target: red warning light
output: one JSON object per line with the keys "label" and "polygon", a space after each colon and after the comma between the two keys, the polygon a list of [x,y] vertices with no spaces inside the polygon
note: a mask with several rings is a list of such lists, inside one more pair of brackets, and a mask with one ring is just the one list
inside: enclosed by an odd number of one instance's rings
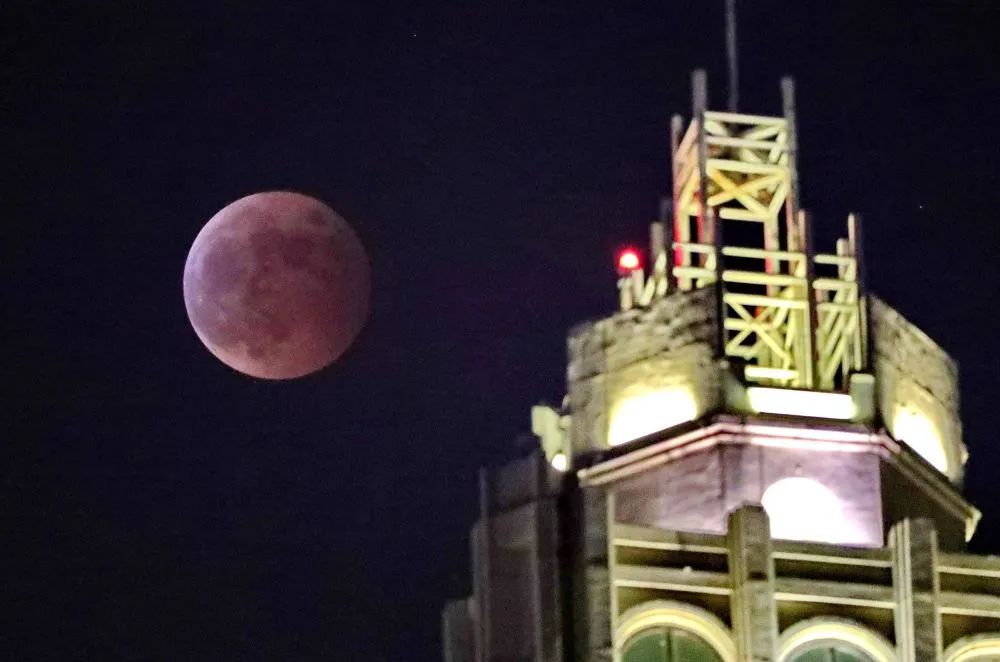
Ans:
{"label": "red warning light", "polygon": [[633,249],[625,249],[619,253],[617,264],[618,270],[621,275],[626,275],[640,268],[641,262],[638,253]]}

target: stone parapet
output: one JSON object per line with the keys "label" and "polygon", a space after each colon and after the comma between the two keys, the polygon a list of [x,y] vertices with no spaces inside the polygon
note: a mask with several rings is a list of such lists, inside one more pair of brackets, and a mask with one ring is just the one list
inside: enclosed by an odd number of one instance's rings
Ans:
{"label": "stone parapet", "polygon": [[958,366],[952,358],[922,331],[881,300],[871,296],[870,301],[873,368],[876,380],[878,410],[887,428],[895,439],[905,442],[954,481],[960,482],[967,453],[963,442],[959,410]]}
{"label": "stone parapet", "polygon": [[[714,344],[716,320],[715,291],[711,288],[692,292],[677,292],[657,301],[648,308],[630,310],[593,322],[577,326],[570,334],[568,342],[568,407],[570,415],[570,445],[574,456],[608,448],[615,407],[648,396],[661,397],[660,402],[679,402],[672,413],[669,406],[657,406],[663,415],[663,427],[689,420],[717,407],[721,399],[721,383]],[[670,415],[676,416],[681,420],[671,420]]]}

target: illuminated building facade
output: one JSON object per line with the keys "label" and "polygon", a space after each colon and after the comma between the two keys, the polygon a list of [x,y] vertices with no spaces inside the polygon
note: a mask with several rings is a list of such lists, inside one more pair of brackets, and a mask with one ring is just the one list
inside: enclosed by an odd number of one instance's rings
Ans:
{"label": "illuminated building facade", "polygon": [[967,456],[961,437],[956,365],[931,339],[866,289],[859,217],[849,216],[844,235],[826,254],[814,248],[810,218],[798,205],[794,92],[791,79],[782,80],[780,117],[709,111],[704,73],[694,73],[691,121],[672,120],[672,203],[651,227],[649,252],[625,251],[619,262],[619,312],[572,329],[568,339],[567,395],[561,407],[534,407],[532,425],[541,442],[538,453],[480,476],[480,516],[472,532],[473,593],[443,610],[446,662],[633,662],[712,661],[852,662],[1000,660],[1000,558],[967,554],[964,547],[980,516],[958,490]]}

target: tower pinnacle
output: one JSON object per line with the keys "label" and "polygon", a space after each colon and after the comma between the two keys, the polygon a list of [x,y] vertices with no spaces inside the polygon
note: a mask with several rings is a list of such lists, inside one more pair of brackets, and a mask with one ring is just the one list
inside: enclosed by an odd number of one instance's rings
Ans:
{"label": "tower pinnacle", "polygon": [[734,113],[738,111],[739,103],[738,48],[736,9],[736,0],[726,0],[726,45],[728,72],[728,111]]}
{"label": "tower pinnacle", "polygon": [[761,385],[829,391],[846,389],[850,375],[867,367],[867,324],[862,304],[859,216],[850,215],[844,236],[830,253],[815,252],[810,215],[799,208],[794,83],[789,77],[781,81],[783,116],[763,116],[709,110],[707,78],[701,69],[692,74],[692,117],[686,128],[680,116],[672,121],[672,240],[668,246],[659,238],[666,233],[661,221],[652,223],[650,273],[632,272],[619,280],[622,310],[647,306],[671,292],[711,287],[717,291],[719,324],[716,352],[742,367],[742,379]]}

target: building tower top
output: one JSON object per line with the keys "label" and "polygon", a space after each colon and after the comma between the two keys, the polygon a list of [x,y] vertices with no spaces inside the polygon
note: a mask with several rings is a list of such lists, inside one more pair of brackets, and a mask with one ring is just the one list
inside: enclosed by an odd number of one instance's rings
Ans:
{"label": "building tower top", "polygon": [[[800,205],[794,81],[785,77],[781,82],[782,114],[771,116],[711,110],[705,72],[692,73],[692,116],[686,123],[679,115],[671,118],[671,193],[661,206],[660,218],[651,224],[648,256],[630,248],[617,257],[619,313],[575,328],[569,336],[568,394],[563,408],[536,407],[532,421],[548,457],[558,466],[591,477],[608,457],[634,458],[655,439],[729,415],[810,427],[832,425],[864,434],[883,434],[920,460],[923,485],[934,485],[942,475],[959,484],[966,458],[958,412],[957,367],[942,349],[888,306],[866,292],[860,215],[849,214],[843,235],[827,253],[815,250],[811,217]],[[736,99],[735,52],[731,52],[730,102]],[[971,528],[978,516],[964,505],[955,505]]]}
{"label": "building tower top", "polygon": [[449,604],[443,618],[447,661],[556,660],[625,662],[866,660],[880,662],[1000,660],[1000,560],[963,553],[981,515],[959,492],[966,456],[959,417],[956,364],[931,338],[865,289],[860,217],[849,214],[844,232],[827,253],[816,251],[810,217],[799,205],[794,83],[781,80],[782,113],[773,117],[739,113],[734,0],[727,0],[728,110],[711,110],[705,72],[693,72],[691,119],[671,121],[672,189],[651,229],[648,257],[633,247],[617,255],[619,311],[572,328],[568,338],[567,394],[561,407],[534,406],[531,420],[542,450],[480,476],[480,516],[472,533],[474,594]]}
{"label": "building tower top", "polygon": [[[819,254],[814,251],[810,217],[799,207],[794,92],[794,83],[789,77],[782,80],[783,115],[773,117],[708,110],[706,76],[702,70],[692,75],[692,119],[685,128],[679,115],[672,120],[672,215],[651,225],[650,274],[636,267],[619,279],[621,310],[644,307],[676,290],[687,291],[710,286],[716,288],[719,306],[718,353],[742,368],[742,378],[757,385],[826,391],[845,390],[851,375],[867,369],[867,322],[863,305],[863,267],[858,215],[849,215],[845,237],[837,241],[835,252]],[[671,227],[672,242],[667,246],[665,220]]]}

